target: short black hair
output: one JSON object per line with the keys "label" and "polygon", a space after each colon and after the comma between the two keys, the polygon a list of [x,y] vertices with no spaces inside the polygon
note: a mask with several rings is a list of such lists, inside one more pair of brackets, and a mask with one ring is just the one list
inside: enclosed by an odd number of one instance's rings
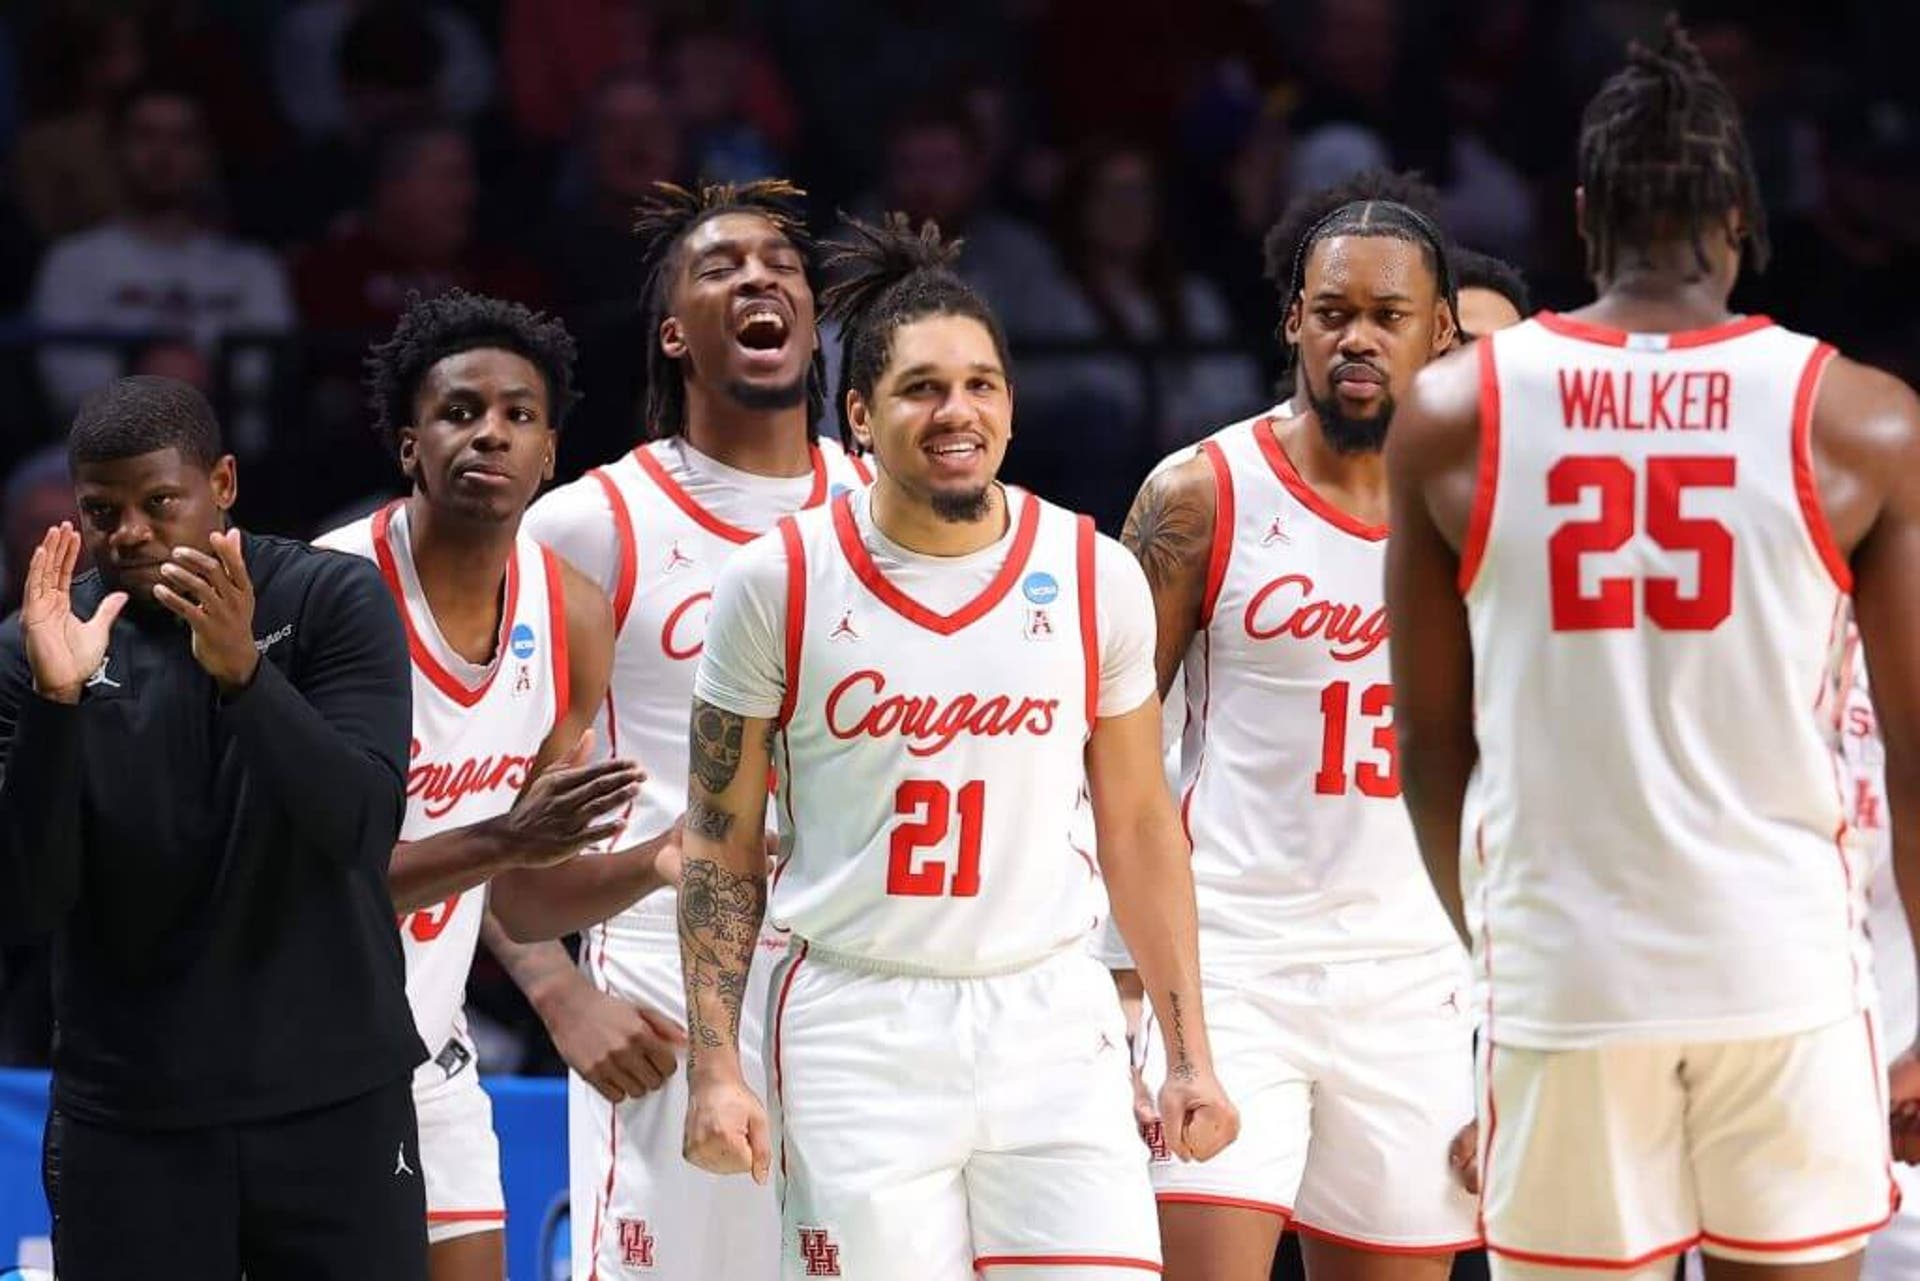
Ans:
{"label": "short black hair", "polygon": [[1532,313],[1531,294],[1523,275],[1516,266],[1489,254],[1456,245],[1451,250],[1456,289],[1477,288],[1486,289],[1499,294],[1508,301],[1523,318]]}
{"label": "short black hair", "polygon": [[573,380],[576,345],[562,321],[536,313],[518,303],[456,289],[426,299],[414,292],[389,339],[370,347],[365,366],[375,434],[397,455],[400,429],[413,423],[415,399],[428,372],[445,357],[482,348],[496,348],[514,352],[534,364],[546,383],[549,421],[557,430],[578,399]]}
{"label": "short black hair", "polygon": [[183,459],[210,470],[225,453],[221,432],[211,406],[199,389],[178,380],[149,375],[120,377],[86,397],[71,424],[67,444],[69,466],[137,457],[169,448],[177,449]]}
{"label": "short black hair", "polygon": [[823,314],[841,324],[841,372],[836,401],[845,440],[854,439],[845,406],[849,389],[870,400],[878,378],[890,358],[893,333],[901,326],[931,316],[956,316],[974,319],[988,331],[1010,383],[1013,375],[1003,328],[986,300],[953,270],[963,242],[944,240],[932,219],[915,232],[906,213],[891,212],[876,225],[843,215],[849,235],[832,243],[826,267],[836,277],[825,293]]}
{"label": "short black hair", "polygon": [[[678,251],[695,229],[714,218],[729,214],[746,214],[765,219],[793,244],[801,257],[809,289],[818,294],[819,284],[813,244],[799,205],[805,191],[783,179],[763,179],[742,184],[712,183],[689,188],[670,182],[655,182],[652,193],[636,207],[632,229],[640,244],[643,279],[640,302],[646,348],[646,413],[648,434],[658,439],[683,434],[687,423],[684,374],[679,361],[667,356],[660,348],[659,331],[669,309]],[[815,437],[825,398],[825,355],[816,348],[806,380],[808,437]]]}
{"label": "short black hair", "polygon": [[1584,192],[1584,225],[1589,275],[1602,281],[1614,276],[1623,248],[1645,247],[1663,239],[1684,236],[1690,240],[1700,269],[1708,267],[1704,237],[1734,208],[1741,212],[1753,267],[1763,271],[1771,254],[1764,209],[1737,105],[1673,14],[1667,15],[1662,42],[1652,49],[1637,41],[1628,46],[1628,65],[1607,80],[1583,112],[1578,149],[1578,181]]}
{"label": "short black hair", "polygon": [[1280,293],[1283,309],[1290,305],[1295,286],[1291,277],[1297,252],[1311,229],[1342,206],[1367,201],[1386,201],[1403,205],[1437,223],[1440,216],[1440,194],[1417,172],[1395,172],[1378,169],[1363,169],[1341,183],[1295,196],[1265,236],[1262,245],[1266,276]]}

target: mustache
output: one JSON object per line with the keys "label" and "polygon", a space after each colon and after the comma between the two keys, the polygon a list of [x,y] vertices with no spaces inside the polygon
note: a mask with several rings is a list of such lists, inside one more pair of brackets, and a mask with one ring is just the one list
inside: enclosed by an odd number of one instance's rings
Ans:
{"label": "mustache", "polygon": [[1384,383],[1388,379],[1385,371],[1367,360],[1343,360],[1331,370],[1329,376],[1330,380],[1337,380],[1344,374],[1366,370]]}

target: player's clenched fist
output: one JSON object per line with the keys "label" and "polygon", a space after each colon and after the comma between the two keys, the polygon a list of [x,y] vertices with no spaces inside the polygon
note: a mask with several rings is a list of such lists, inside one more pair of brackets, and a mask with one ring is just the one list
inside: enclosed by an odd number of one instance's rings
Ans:
{"label": "player's clenched fist", "polygon": [[715,1174],[751,1173],[756,1183],[765,1184],[769,1175],[771,1154],[768,1118],[763,1103],[738,1076],[691,1080],[683,1154],[690,1163]]}
{"label": "player's clenched fist", "polygon": [[1185,1161],[1206,1161],[1216,1155],[1237,1137],[1240,1125],[1239,1113],[1226,1095],[1217,1078],[1210,1072],[1195,1071],[1183,1077],[1170,1076],[1160,1091],[1159,1104],[1164,1140],[1174,1156]]}

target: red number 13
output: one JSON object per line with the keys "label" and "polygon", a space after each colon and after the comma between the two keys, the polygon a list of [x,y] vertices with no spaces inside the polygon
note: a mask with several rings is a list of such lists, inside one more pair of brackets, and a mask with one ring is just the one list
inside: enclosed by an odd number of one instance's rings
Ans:
{"label": "red number 13", "polygon": [[[890,895],[932,897],[946,893],[956,897],[973,897],[979,894],[982,816],[986,783],[977,779],[961,786],[956,797],[944,783],[934,780],[907,780],[896,791],[895,815],[906,818],[891,834],[887,889]],[[957,808],[959,816],[958,856],[949,887],[947,879],[946,860],[930,857],[916,862],[916,851],[942,845],[948,836],[951,811]]]}

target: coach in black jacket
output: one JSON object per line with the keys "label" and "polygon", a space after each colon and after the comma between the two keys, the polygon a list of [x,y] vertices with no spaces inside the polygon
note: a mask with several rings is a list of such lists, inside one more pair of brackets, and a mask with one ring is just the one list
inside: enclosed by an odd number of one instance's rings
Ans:
{"label": "coach in black jacket", "polygon": [[[425,1055],[405,1001],[403,960],[384,875],[402,818],[411,714],[406,640],[390,597],[370,562],[227,528],[237,478],[206,400],[184,383],[127,377],[89,399],[74,422],[68,446],[82,529],[51,529],[32,559],[21,613],[0,627],[0,926],[11,935],[54,934],[56,1040],[46,1165],[57,1274],[66,1281],[149,1275],[420,1280],[426,1276],[424,1210],[408,1077]],[[82,538],[98,572],[72,577]]]}

